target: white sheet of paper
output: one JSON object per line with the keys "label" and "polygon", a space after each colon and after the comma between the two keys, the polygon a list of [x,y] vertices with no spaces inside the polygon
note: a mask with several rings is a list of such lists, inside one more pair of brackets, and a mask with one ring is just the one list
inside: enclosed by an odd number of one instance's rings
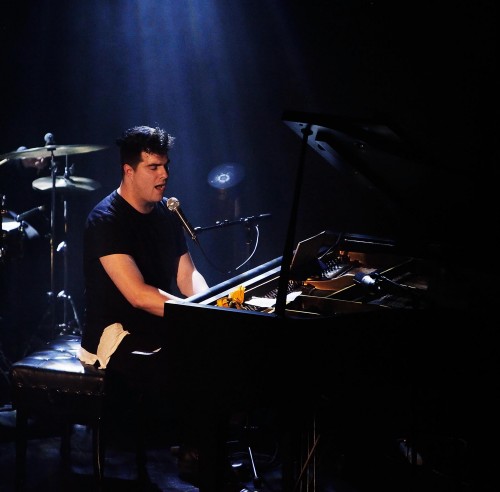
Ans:
{"label": "white sheet of paper", "polygon": [[[244,303],[254,306],[265,308],[273,307],[276,303],[276,299],[272,298],[263,298],[254,296]],[[292,301],[302,293],[301,291],[296,291],[288,294],[286,301],[287,304]]]}

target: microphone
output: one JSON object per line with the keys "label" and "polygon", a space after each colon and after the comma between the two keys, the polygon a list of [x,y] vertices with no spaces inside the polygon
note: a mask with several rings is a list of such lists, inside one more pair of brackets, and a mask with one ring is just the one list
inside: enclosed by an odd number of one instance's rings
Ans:
{"label": "microphone", "polygon": [[376,292],[380,290],[380,285],[377,281],[376,277],[376,273],[372,276],[363,272],[359,272],[354,275],[354,281],[359,284],[366,288],[372,292]]}
{"label": "microphone", "polygon": [[180,203],[178,199],[174,197],[167,198],[167,208],[171,211],[175,212],[178,216],[182,223],[182,224],[186,231],[191,237],[193,241],[197,242],[197,238],[193,228],[187,219],[184,215],[180,207]]}
{"label": "microphone", "polygon": [[354,281],[364,287],[370,292],[388,294],[396,296],[424,296],[424,290],[415,287],[403,284],[400,284],[376,272],[372,272],[370,275],[363,272],[359,272],[354,275]]}
{"label": "microphone", "polygon": [[45,210],[45,206],[44,205],[40,205],[42,206],[39,206],[24,212],[16,216],[16,220],[17,222],[21,222],[27,218],[29,216],[38,211],[40,211],[40,212]]}
{"label": "microphone", "polygon": [[55,145],[55,141],[54,136],[52,133],[46,133],[44,137],[44,139],[46,146],[51,146]]}

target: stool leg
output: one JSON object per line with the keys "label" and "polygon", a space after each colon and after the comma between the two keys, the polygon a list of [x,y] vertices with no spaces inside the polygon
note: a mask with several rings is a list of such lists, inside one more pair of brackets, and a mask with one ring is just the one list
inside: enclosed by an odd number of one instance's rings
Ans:
{"label": "stool leg", "polygon": [[94,477],[97,483],[99,490],[101,489],[104,473],[105,447],[104,439],[104,435],[102,425],[102,419],[98,418],[96,422],[92,426],[92,435],[93,457],[93,461]]}
{"label": "stool leg", "polygon": [[67,472],[70,468],[71,462],[71,437],[73,426],[70,422],[63,422],[61,438],[60,452],[63,470]]}
{"label": "stool leg", "polygon": [[146,453],[144,440],[139,437],[136,443],[136,462],[138,479],[140,483],[149,483],[149,476],[147,468],[147,457]]}
{"label": "stool leg", "polygon": [[139,395],[136,405],[134,428],[135,432],[136,458],[137,474],[139,483],[144,484],[149,482],[149,476],[147,468],[147,460],[146,445],[144,437],[144,429],[143,427],[145,419],[144,410],[144,399],[143,395]]}
{"label": "stool leg", "polygon": [[28,413],[18,408],[16,411],[16,441],[15,448],[16,446],[15,477],[15,482],[16,490],[19,491],[23,489],[26,475],[26,464],[27,442]]}

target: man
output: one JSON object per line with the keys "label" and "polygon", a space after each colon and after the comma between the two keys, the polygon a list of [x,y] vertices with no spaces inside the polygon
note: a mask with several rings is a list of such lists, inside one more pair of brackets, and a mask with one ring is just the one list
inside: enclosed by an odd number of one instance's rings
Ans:
{"label": "man", "polygon": [[[199,436],[207,430],[212,414],[204,411],[200,404],[198,392],[191,387],[178,389],[176,374],[169,374],[169,351],[173,349],[164,344],[169,320],[163,318],[165,302],[200,293],[208,289],[207,283],[192,261],[179,216],[167,208],[164,195],[169,174],[169,153],[175,139],[162,129],[145,126],[137,126],[126,130],[117,141],[120,150],[121,182],[118,188],[96,205],[88,216],[84,231],[84,250],[83,254],[86,310],[79,357],[83,362],[105,368],[108,392],[112,396],[111,421],[119,420],[134,407],[134,394],[147,403],[141,406],[147,421],[153,423],[155,435],[161,420],[167,421],[167,432],[174,430],[182,447],[171,449],[178,457],[179,476],[196,484],[200,470],[210,468],[214,451],[207,446],[198,453]],[[233,481],[232,471],[227,460],[217,464],[221,469],[220,477]],[[176,428],[168,428],[171,415],[170,410],[174,412]],[[209,490],[222,491],[218,483]],[[224,413],[220,418],[225,426]],[[174,393],[177,401],[171,401]]]}
{"label": "man", "polygon": [[121,181],[119,187],[97,204],[89,214],[85,225],[83,261],[85,285],[85,318],[79,357],[84,363],[93,364],[106,369],[106,376],[114,395],[123,396],[122,404],[134,392],[151,397],[155,403],[150,408],[160,409],[168,406],[169,376],[166,372],[167,348],[163,345],[168,321],[163,319],[165,301],[190,296],[208,289],[207,283],[192,261],[179,217],[167,208],[164,195],[169,175],[169,153],[175,139],[162,129],[145,126],[135,126],[125,131],[117,141],[120,151]]}
{"label": "man", "polygon": [[206,281],[196,268],[189,253],[181,222],[167,207],[163,197],[169,175],[169,153],[175,139],[162,129],[142,126],[127,129],[117,143],[120,148],[121,182],[119,187],[95,206],[88,216],[84,233],[84,265],[86,308],[85,328],[82,337],[81,361],[93,364],[98,361],[101,368],[113,367],[114,356],[122,357],[121,364],[130,364],[134,371],[137,358],[132,355],[134,351],[153,353],[161,349],[166,324],[163,319],[164,301],[180,298],[175,290],[187,297],[208,289]]}

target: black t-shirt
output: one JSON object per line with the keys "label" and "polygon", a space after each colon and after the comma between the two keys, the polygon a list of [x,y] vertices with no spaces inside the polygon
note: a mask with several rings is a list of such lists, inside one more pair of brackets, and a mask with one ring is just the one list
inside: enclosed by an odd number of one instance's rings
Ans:
{"label": "black t-shirt", "polygon": [[87,219],[84,232],[84,254],[85,300],[86,304],[85,321],[82,337],[82,347],[95,354],[103,331],[108,325],[118,322],[129,332],[140,334],[142,339],[150,339],[152,346],[156,348],[161,341],[164,323],[162,318],[133,307],[119,291],[106,273],[99,260],[100,257],[112,254],[126,254],[132,256],[141,272],[146,283],[167,291],[174,290],[179,260],[188,250],[182,226],[177,216],[166,207],[165,201],[157,203],[151,213],[143,214],[137,211],[126,201],[115,190],[94,207]]}

